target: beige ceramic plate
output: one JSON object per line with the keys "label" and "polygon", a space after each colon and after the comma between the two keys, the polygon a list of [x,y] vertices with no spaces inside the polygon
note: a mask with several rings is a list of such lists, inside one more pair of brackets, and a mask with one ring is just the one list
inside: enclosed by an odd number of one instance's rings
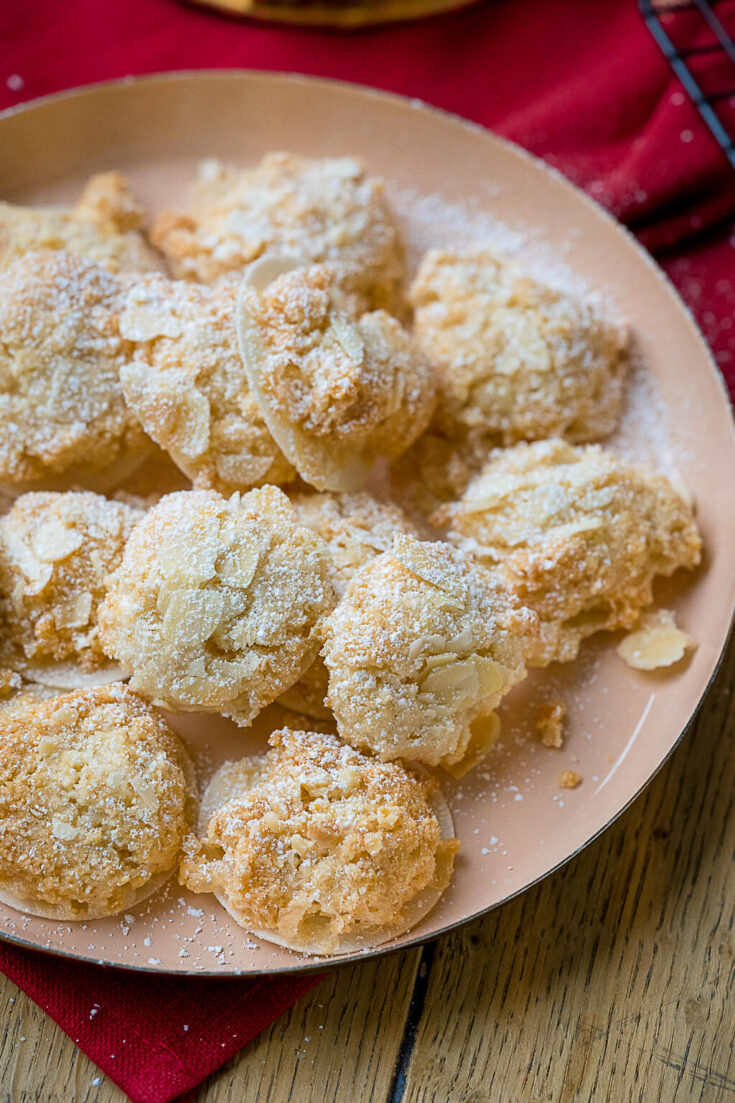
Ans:
{"label": "beige ceramic plate", "polygon": [[[705,564],[692,581],[669,589],[681,623],[700,645],[684,668],[666,676],[629,670],[614,652],[614,638],[592,643],[577,664],[538,675],[515,692],[503,718],[504,742],[480,769],[459,782],[444,783],[462,845],[453,885],[429,917],[396,945],[415,943],[495,906],[553,870],[597,835],[637,794],[669,754],[690,721],[712,677],[726,639],[734,603],[732,473],[735,468],[735,442],[728,402],[704,344],[672,287],[630,237],[577,190],[518,149],[470,125],[413,102],[346,85],[272,75],[215,73],[180,75],[101,86],[38,103],[0,118],[0,197],[25,203],[72,200],[89,174],[104,169],[121,168],[153,208],[175,201],[199,158],[215,156],[250,163],[269,150],[283,149],[314,156],[356,152],[386,179],[415,247],[482,236],[523,255],[532,267],[554,281],[593,289],[631,325],[647,374],[635,379],[624,429],[616,444],[624,453],[648,454],[667,470],[677,469],[695,496],[707,550]],[[149,970],[220,975],[309,968],[316,962],[247,937],[211,897],[183,894],[173,885],[138,907],[130,917],[74,926],[25,917],[0,907],[0,936],[89,960]],[[176,723],[199,756],[203,775],[228,758],[262,749],[263,733],[238,731],[225,721],[187,716]],[[547,750],[535,740],[528,719],[536,700],[561,693],[571,717],[564,751]],[[575,791],[560,790],[556,778],[562,769],[575,769],[584,780]]]}

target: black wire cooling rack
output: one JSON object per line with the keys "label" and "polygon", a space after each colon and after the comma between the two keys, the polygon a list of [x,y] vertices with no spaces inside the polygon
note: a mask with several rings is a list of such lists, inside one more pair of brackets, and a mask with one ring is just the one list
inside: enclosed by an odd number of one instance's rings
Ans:
{"label": "black wire cooling rack", "polygon": [[[723,108],[735,108],[735,6],[710,0],[638,0],[641,13],[651,33],[732,166],[735,168],[735,111],[730,111],[730,124],[723,117],[726,113]],[[724,14],[722,9],[727,6],[730,12]]]}

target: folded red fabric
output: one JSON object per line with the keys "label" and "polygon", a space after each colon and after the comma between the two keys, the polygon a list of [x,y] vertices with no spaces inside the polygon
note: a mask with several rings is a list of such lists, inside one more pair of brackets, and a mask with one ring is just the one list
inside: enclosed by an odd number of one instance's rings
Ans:
{"label": "folded red fabric", "polygon": [[[0,970],[33,999],[135,1103],[167,1103],[189,1092],[228,1060],[321,979],[318,975],[290,975],[242,980],[169,978],[100,967],[26,950],[6,943],[0,945]],[[56,1098],[50,1081],[47,1099]]]}
{"label": "folded red fabric", "polygon": [[[561,5],[538,0],[499,0],[427,22],[347,35],[240,23],[170,0],[67,0],[37,0],[33,3],[0,6],[0,108],[81,83],[161,70],[242,67],[305,72],[367,83],[423,99],[484,124],[542,156],[630,226],[657,255],[697,317],[735,394],[735,176],[646,30],[632,0],[567,0]],[[0,969],[38,1002],[135,1103],[163,1103],[196,1086],[316,982],[316,978],[274,978],[226,982],[201,979],[166,979],[115,972],[38,954],[0,945]],[[671,35],[686,35],[691,45],[707,41],[685,12],[671,15]],[[714,55],[702,55],[706,80],[723,82],[728,75]],[[723,22],[735,21],[735,0],[717,6]],[[722,106],[735,126],[735,104]]]}

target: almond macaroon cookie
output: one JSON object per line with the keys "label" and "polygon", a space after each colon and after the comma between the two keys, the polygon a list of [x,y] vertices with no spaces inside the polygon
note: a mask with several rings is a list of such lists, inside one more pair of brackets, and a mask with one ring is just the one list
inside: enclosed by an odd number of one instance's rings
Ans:
{"label": "almond macaroon cookie", "polygon": [[0,482],[11,490],[31,489],[60,477],[100,490],[93,480],[117,484],[145,456],[149,442],[125,404],[119,374],[128,352],[118,330],[120,282],[104,268],[84,258],[60,250],[25,254],[0,271]]}
{"label": "almond macaroon cookie", "polygon": [[182,744],[160,715],[122,684],[77,692],[42,701],[29,697],[3,713],[0,746],[0,901],[25,912],[59,920],[85,920],[112,915],[131,908],[162,885],[176,868],[183,839],[197,813],[192,769]]}
{"label": "almond macaroon cookie", "polygon": [[383,180],[369,175],[360,160],[350,157],[311,159],[283,153],[270,153],[255,168],[238,169],[210,160],[202,164],[185,213],[162,213],[154,223],[153,240],[165,256],[175,276],[207,283],[237,274],[265,253],[297,254],[308,263],[327,262],[335,267],[340,285],[354,300],[356,307],[366,310],[380,307],[393,309],[399,296],[404,267],[402,245],[386,200]]}
{"label": "almond macaroon cookie", "polygon": [[521,605],[496,576],[445,544],[424,542],[398,535],[390,551],[378,556],[358,571],[324,629],[326,643],[322,652],[330,676],[327,703],[336,717],[340,736],[352,745],[386,760],[401,758],[427,764],[454,767],[469,755],[475,759],[497,739],[497,722],[493,712],[504,695],[525,676],[525,657],[536,628],[536,616]]}
{"label": "almond macaroon cookie", "polygon": [[620,418],[627,366],[626,335],[622,327],[605,319],[592,302],[556,291],[529,277],[514,261],[498,257],[483,248],[461,252],[430,250],[424,257],[410,292],[415,312],[415,338],[437,371],[439,394],[435,427],[442,436],[486,447],[561,435],[573,442],[600,441],[614,430]]}
{"label": "almond macaroon cookie", "polygon": [[270,736],[271,749],[264,755],[226,764],[214,777],[203,798],[199,834],[186,839],[179,880],[195,892],[213,892],[237,923],[253,934],[300,952],[316,954],[347,953],[379,944],[414,927],[437,902],[450,880],[458,842],[454,837],[451,817],[435,780],[418,776],[398,763],[382,763],[355,750],[330,735],[284,729]]}
{"label": "almond macaroon cookie", "polygon": [[97,611],[105,593],[106,576],[120,565],[126,540],[143,511],[90,492],[28,493],[17,498],[9,512],[0,518],[0,608],[3,618],[3,641],[0,647],[8,663],[32,680],[63,688],[72,688],[120,678],[119,667],[112,673],[110,661],[101,648],[98,636]]}
{"label": "almond macaroon cookie", "polygon": [[319,490],[352,491],[361,489],[377,457],[393,459],[402,454],[427,426],[435,405],[434,374],[406,330],[390,315],[381,309],[352,318],[346,313],[332,269],[322,264],[283,272],[259,288],[246,281],[242,288],[239,319],[240,348],[251,387],[272,435],[302,478]]}
{"label": "almond macaroon cookie", "polygon": [[279,485],[295,480],[297,474],[275,443],[251,390],[239,352],[236,325],[237,290],[233,284],[210,287],[150,276],[134,282],[124,297],[120,318],[120,334],[132,345],[133,353],[120,372],[125,401],[148,435],[161,446],[198,489],[213,488],[224,494],[268,483]]}
{"label": "almond macaroon cookie", "polygon": [[540,636],[528,660],[535,665],[575,659],[582,640],[597,631],[634,627],[641,609],[652,603],[654,578],[673,574],[679,568],[693,569],[701,559],[701,541],[691,504],[667,478],[647,468],[626,464],[599,446],[576,447],[562,440],[552,440],[496,451],[460,500],[437,511],[432,520],[446,528],[451,539],[486,565],[500,569],[508,587],[540,616]]}
{"label": "almond macaroon cookie", "polygon": [[0,269],[26,253],[41,250],[64,250],[97,263],[115,273],[162,271],[163,265],[161,257],[147,242],[144,234],[145,210],[133,195],[125,178],[116,171],[91,176],[76,206],[69,208],[33,208],[0,202]]}
{"label": "almond macaroon cookie", "polygon": [[131,687],[156,703],[175,710],[218,712],[245,726],[265,707],[296,681],[319,652],[318,624],[336,602],[331,576],[332,568],[326,545],[317,535],[300,525],[285,495],[272,486],[225,498],[213,491],[186,491],[168,495],[152,508],[132,532],[119,567],[109,578],[107,595],[98,613],[102,646],[131,677]]}

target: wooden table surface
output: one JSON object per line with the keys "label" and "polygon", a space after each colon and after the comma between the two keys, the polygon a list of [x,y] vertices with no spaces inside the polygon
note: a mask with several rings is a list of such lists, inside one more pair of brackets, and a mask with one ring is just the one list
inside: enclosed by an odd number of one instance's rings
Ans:
{"label": "wooden table surface", "polygon": [[[426,947],[336,970],[200,1090],[195,1103],[423,1103],[430,1100],[487,1103],[588,1103],[666,1103],[735,1101],[734,910],[735,793],[734,714],[735,640],[692,731],[642,797],[604,835],[565,868],[509,904]],[[123,1103],[125,1097],[26,996],[1,977],[0,1099],[4,1103]]]}

